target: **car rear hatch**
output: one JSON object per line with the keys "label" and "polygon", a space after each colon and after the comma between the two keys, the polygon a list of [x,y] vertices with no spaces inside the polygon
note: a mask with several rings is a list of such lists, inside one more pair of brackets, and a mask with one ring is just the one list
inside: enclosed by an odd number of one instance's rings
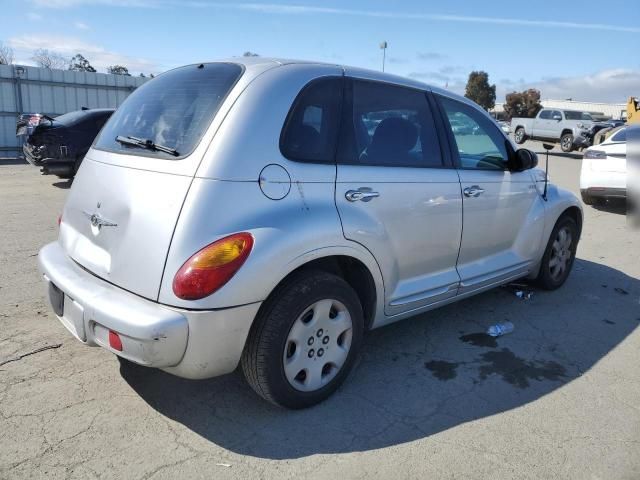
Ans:
{"label": "car rear hatch", "polygon": [[[106,124],[85,159],[75,179],[64,210],[60,230],[60,241],[69,256],[78,264],[95,275],[124,289],[150,299],[157,300],[165,262],[177,220],[195,172],[210,142],[226,113],[249,80],[240,65],[229,63],[211,63],[178,68],[159,76],[133,92]],[[131,138],[149,140],[146,144],[135,146]],[[176,150],[176,155],[156,149],[162,147]]]}
{"label": "car rear hatch", "polygon": [[602,144],[594,148],[606,153],[606,158],[591,160],[591,168],[593,171],[614,173],[619,173],[623,174],[627,172],[626,159],[626,143],[615,143],[611,144]]}

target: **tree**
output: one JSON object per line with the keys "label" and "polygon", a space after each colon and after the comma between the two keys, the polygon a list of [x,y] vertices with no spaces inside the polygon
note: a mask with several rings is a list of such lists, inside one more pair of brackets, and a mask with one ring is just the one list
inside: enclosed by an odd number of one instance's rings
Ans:
{"label": "tree", "polygon": [[127,67],[120,65],[115,65],[107,67],[107,73],[117,75],[121,75],[130,76],[130,74],[127,68]]}
{"label": "tree", "polygon": [[508,119],[515,117],[522,117],[531,118],[535,117],[542,108],[540,101],[540,91],[536,89],[529,89],[522,92],[513,92],[506,95],[506,101],[504,105],[504,110]]}
{"label": "tree", "polygon": [[83,72],[88,72],[95,73],[96,70],[89,62],[84,56],[79,53],[72,57],[69,67],[69,70]]}
{"label": "tree", "polygon": [[465,96],[475,102],[486,110],[492,109],[495,105],[496,93],[496,85],[489,85],[489,80],[488,73],[481,71],[472,71],[469,76],[465,91]]}
{"label": "tree", "polygon": [[257,57],[260,55],[258,54],[250,51],[246,51],[243,53],[243,57]]}
{"label": "tree", "polygon": [[14,57],[14,53],[12,48],[8,46],[3,45],[1,41],[0,43],[0,65],[5,64],[5,65],[9,65],[13,63]]}
{"label": "tree", "polygon": [[70,63],[68,59],[54,52],[50,52],[49,50],[45,49],[37,49],[31,58],[38,66],[43,68],[50,69],[66,69]]}

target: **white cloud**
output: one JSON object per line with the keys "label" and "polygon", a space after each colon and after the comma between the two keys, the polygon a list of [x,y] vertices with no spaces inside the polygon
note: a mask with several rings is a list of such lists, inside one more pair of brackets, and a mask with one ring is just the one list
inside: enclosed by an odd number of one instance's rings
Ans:
{"label": "white cloud", "polygon": [[244,10],[275,14],[324,14],[384,18],[438,21],[442,22],[477,23],[499,25],[510,25],[530,27],[562,28],[615,31],[620,32],[640,33],[640,28],[636,27],[606,24],[536,20],[513,18],[435,14],[389,11],[372,11],[351,9],[270,3],[211,3],[199,1],[174,2],[166,1],[158,3],[164,5],[184,5],[202,7],[222,7],[231,9]]}
{"label": "white cloud", "polygon": [[364,17],[436,21],[444,22],[475,23],[498,25],[509,25],[529,27],[585,29],[635,33],[640,33],[640,27],[593,23],[570,22],[550,20],[536,20],[517,18],[508,18],[424,13],[389,11],[362,10],[316,6],[274,3],[228,2],[213,2],[193,0],[44,0],[30,0],[39,7],[64,8],[95,5],[121,7],[156,8],[168,7],[185,8],[224,8],[272,14],[286,14],[290,15],[311,14],[344,15]]}
{"label": "white cloud", "polygon": [[27,18],[32,21],[38,21],[42,20],[42,15],[33,12],[29,12],[28,14],[27,12]]}
{"label": "white cloud", "polygon": [[75,23],[74,21],[74,25],[77,29],[84,30],[88,30],[91,28],[85,23],[80,21],[76,21]]}
{"label": "white cloud", "polygon": [[624,103],[629,96],[637,96],[640,83],[640,69],[611,69],[597,72],[587,75],[579,76],[544,78],[536,81],[525,82],[521,80],[507,84],[501,83],[497,85],[497,101],[503,102],[506,94],[513,91],[520,91],[530,88],[540,89],[542,99],[565,99],[570,98],[574,100],[613,103]]}
{"label": "white cloud", "polygon": [[6,43],[16,51],[16,58],[29,58],[34,50],[42,48],[70,58],[75,54],[82,53],[98,71],[104,72],[107,66],[118,64],[126,66],[131,73],[138,72],[155,72],[159,70],[158,65],[148,60],[120,54],[107,50],[101,46],[88,43],[79,38],[39,34],[33,34],[10,38]]}
{"label": "white cloud", "polygon": [[133,7],[152,8],[159,5],[159,2],[152,0],[31,0],[31,3],[39,7],[48,8],[69,8],[83,6],[91,6],[95,5],[100,6],[127,7]]}

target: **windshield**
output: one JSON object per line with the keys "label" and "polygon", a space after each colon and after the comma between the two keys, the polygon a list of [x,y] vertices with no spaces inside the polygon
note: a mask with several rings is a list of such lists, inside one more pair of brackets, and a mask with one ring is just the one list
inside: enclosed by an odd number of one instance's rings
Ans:
{"label": "windshield", "polygon": [[[193,151],[211,122],[220,105],[241,74],[243,69],[238,65],[225,63],[212,63],[182,67],[165,73],[146,83],[131,94],[109,120],[96,141],[94,148],[133,155],[151,156],[166,159],[186,156]],[[137,148],[129,142],[117,141],[118,136],[140,139],[177,152],[176,156],[159,149],[145,149]]]}

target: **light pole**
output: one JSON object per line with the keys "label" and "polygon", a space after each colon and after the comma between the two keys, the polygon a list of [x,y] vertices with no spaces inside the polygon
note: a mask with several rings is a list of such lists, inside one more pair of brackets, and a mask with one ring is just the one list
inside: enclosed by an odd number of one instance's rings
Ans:
{"label": "light pole", "polygon": [[385,70],[385,64],[386,50],[388,46],[388,45],[387,41],[382,41],[384,42],[380,43],[380,49],[384,50],[383,51],[382,68],[382,72],[386,71]]}

